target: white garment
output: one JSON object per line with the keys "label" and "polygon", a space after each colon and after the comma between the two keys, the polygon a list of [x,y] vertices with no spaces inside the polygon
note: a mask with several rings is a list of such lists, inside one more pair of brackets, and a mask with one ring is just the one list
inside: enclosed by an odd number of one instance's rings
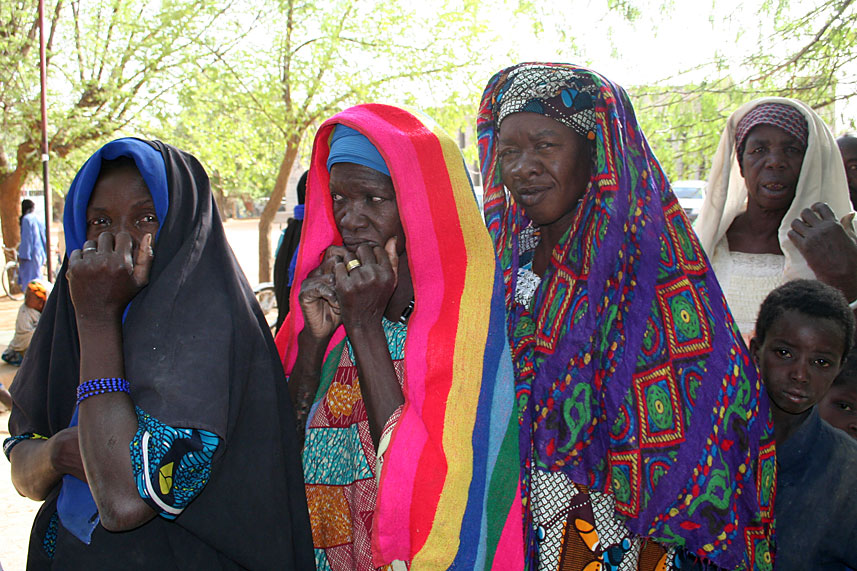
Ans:
{"label": "white garment", "polygon": [[16,319],[15,334],[8,347],[22,353],[26,351],[28,347],[39,320],[41,316],[41,312],[22,303]]}
{"label": "white garment", "polygon": [[757,316],[761,304],[770,292],[784,283],[784,274],[785,256],[777,254],[755,254],[730,251],[725,235],[716,247],[711,263],[736,323],[744,339],[747,343],[754,333]]}
{"label": "white garment", "polygon": [[[712,258],[716,248],[737,216],[745,211],[748,192],[738,165],[735,146],[735,130],[741,119],[754,108],[764,103],[782,103],[798,109],[806,119],[808,127],[808,140],[794,201],[784,217],[778,232],[780,246],[784,254],[783,281],[800,278],[814,279],[815,275],[788,236],[791,222],[800,216],[801,211],[817,202],[827,203],[838,219],[851,211],[851,207],[843,162],[833,135],[822,119],[807,105],[797,100],[775,97],[767,97],[745,104],[731,115],[722,134],[709,178],[705,198],[694,228],[707,255]],[[715,266],[715,273],[719,280],[720,274]]]}

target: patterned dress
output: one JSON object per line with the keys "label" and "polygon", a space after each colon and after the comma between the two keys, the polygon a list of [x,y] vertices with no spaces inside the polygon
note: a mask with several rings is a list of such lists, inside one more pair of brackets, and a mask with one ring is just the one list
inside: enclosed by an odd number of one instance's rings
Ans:
{"label": "patterned dress", "polygon": [[[532,499],[533,521],[537,529],[539,548],[538,570],[542,571],[559,570],[583,570],[600,569],[604,562],[617,571],[667,571],[675,569],[689,570],[698,566],[681,550],[635,537],[616,515],[615,500],[612,495],[601,493],[575,483],[563,473],[534,469],[532,473]],[[522,241],[528,249],[522,254],[523,267],[519,268],[514,303],[530,309],[536,291],[541,283],[541,278],[531,270],[533,250],[538,242],[532,226],[526,229]]]}
{"label": "patterned dress", "polygon": [[[323,375],[318,393],[321,397],[314,405],[307,428],[303,459],[306,490],[318,570],[374,570],[370,538],[377,493],[377,478],[380,473],[380,466],[370,434],[367,412],[363,401],[352,347],[347,338],[340,348],[334,349],[328,359],[338,359],[338,365],[332,374]],[[407,326],[383,318],[382,323],[398,381],[402,384],[404,348]],[[392,414],[384,429],[379,447],[382,456],[399,416],[400,408]],[[397,561],[380,569],[407,569],[406,563]]]}

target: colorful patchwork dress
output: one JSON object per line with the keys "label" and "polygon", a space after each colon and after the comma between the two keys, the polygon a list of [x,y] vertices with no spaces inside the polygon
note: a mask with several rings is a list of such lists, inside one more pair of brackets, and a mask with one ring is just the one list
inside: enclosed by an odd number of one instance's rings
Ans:
{"label": "colorful patchwork dress", "polygon": [[[708,262],[639,127],[625,91],[591,70],[563,64],[520,64],[495,74],[485,89],[478,120],[485,216],[505,278],[509,336],[515,363],[525,524],[527,569],[686,569],[685,553],[716,567],[771,569],[775,459],[770,414],[755,367],[739,335]],[[542,279],[526,274],[527,257],[538,242],[538,230],[503,186],[497,150],[498,112],[505,96],[514,97],[516,111],[569,115],[569,126],[591,142],[592,170],[590,183],[567,230],[554,249]]]}
{"label": "colorful patchwork dress", "polygon": [[[374,444],[369,431],[368,415],[362,398],[354,355],[347,338],[329,354],[307,428],[303,459],[305,483],[318,570],[352,570],[368,571],[383,567],[373,565],[370,539],[380,468]],[[407,325],[394,323],[384,318],[382,323],[398,381],[402,384],[404,365],[403,360]],[[379,449],[382,458],[401,412],[401,407],[392,414],[382,433]],[[385,569],[407,569],[407,562],[396,561]]]}

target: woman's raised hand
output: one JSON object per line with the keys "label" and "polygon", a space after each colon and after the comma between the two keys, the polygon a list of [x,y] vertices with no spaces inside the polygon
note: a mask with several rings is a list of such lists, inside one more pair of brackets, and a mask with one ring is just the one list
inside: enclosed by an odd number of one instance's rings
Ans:
{"label": "woman's raised hand", "polygon": [[818,202],[803,210],[800,217],[792,221],[788,236],[802,254],[819,280],[840,289],[849,302],[857,298],[857,239],[853,227],[853,213],[849,213],[839,220],[827,204]]}
{"label": "woman's raised hand", "polygon": [[348,252],[342,246],[334,246],[327,249],[321,264],[309,274],[302,284],[298,300],[304,316],[306,327],[315,339],[328,340],[342,321],[340,315],[340,305],[335,290],[335,280],[333,271],[336,263],[340,262]]}
{"label": "woman's raised hand", "polygon": [[145,234],[134,256],[133,249],[133,242],[129,233],[121,232],[115,235],[109,232],[102,232],[95,241],[87,239],[82,249],[73,251],[69,257],[68,278],[71,297],[78,319],[108,318],[113,319],[120,317],[126,306],[141,289],[147,285],[153,260],[152,234]]}
{"label": "woman's raised hand", "polygon": [[359,246],[354,257],[349,253],[334,267],[336,295],[340,302],[342,319],[347,331],[370,325],[379,325],[397,284],[398,256],[396,249],[397,239],[392,236],[383,247],[364,245]]}

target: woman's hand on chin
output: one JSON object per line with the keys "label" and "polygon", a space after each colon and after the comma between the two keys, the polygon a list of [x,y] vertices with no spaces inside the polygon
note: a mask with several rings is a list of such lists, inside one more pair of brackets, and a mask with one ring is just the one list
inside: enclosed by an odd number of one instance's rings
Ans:
{"label": "woman's hand on chin", "polygon": [[332,246],[326,250],[321,264],[309,274],[302,284],[298,300],[303,314],[307,331],[316,339],[327,341],[341,323],[340,306],[335,290],[335,279],[333,271],[336,264],[342,261],[347,252],[342,246]]}
{"label": "woman's hand on chin", "polygon": [[132,238],[128,232],[121,232],[115,235],[109,232],[103,232],[98,237],[97,241],[87,240],[82,249],[73,251],[69,258],[69,268],[67,274],[71,297],[78,319],[112,319],[120,317],[126,306],[141,289],[147,285],[153,259],[152,242],[152,234],[145,234],[134,256]]}
{"label": "woman's hand on chin", "polygon": [[342,319],[348,332],[368,326],[380,326],[381,319],[384,314],[397,285],[398,255],[396,249],[396,237],[390,237],[383,248],[379,246],[360,245],[356,252],[356,256],[348,255],[334,266],[336,296],[340,300]]}
{"label": "woman's hand on chin", "polygon": [[854,233],[852,222],[854,214],[850,213],[838,221],[828,205],[820,202],[807,209],[803,210],[800,217],[792,221],[788,236],[802,254],[819,280],[841,290],[849,302],[857,298],[857,237]]}

